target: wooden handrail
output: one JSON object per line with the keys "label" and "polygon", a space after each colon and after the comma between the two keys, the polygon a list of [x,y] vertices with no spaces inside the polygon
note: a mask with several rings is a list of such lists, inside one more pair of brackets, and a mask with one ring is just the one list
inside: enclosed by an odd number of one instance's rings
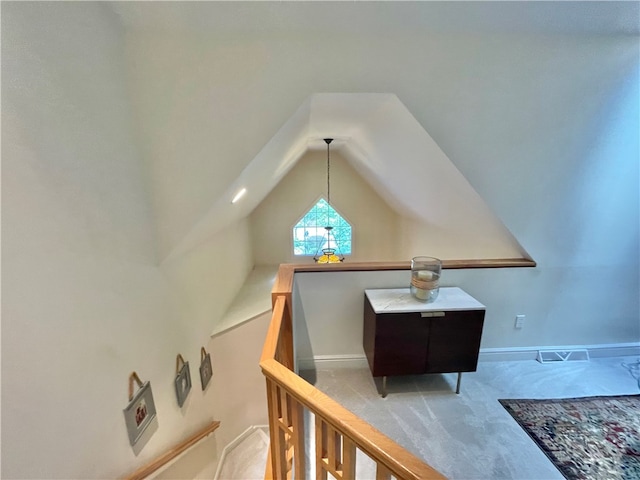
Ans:
{"label": "wooden handrail", "polygon": [[[291,269],[293,273],[288,273],[285,278],[292,278],[294,273],[301,272],[328,271],[375,271],[398,270],[407,270],[411,268],[411,261],[399,261],[397,262],[350,262],[330,264],[318,264],[314,263],[304,264],[280,264],[288,270]],[[499,258],[497,259],[473,259],[441,260],[443,269],[465,269],[488,268],[536,267],[536,262],[528,258]]]}
{"label": "wooden handrail", "polygon": [[215,431],[220,425],[220,421],[213,421],[203,428],[174,446],[166,452],[126,477],[125,480],[141,480],[147,477],[170,462],[191,447]]}
{"label": "wooden handrail", "polygon": [[[411,261],[402,262],[360,262],[332,264],[281,264],[272,290],[272,302],[275,302],[275,297],[284,295],[291,306],[291,293],[293,289],[293,282],[295,273],[332,271],[333,272],[374,271],[405,270],[411,270]],[[500,258],[496,259],[480,259],[442,260],[442,269],[472,269],[537,267],[536,261],[529,258]]]}

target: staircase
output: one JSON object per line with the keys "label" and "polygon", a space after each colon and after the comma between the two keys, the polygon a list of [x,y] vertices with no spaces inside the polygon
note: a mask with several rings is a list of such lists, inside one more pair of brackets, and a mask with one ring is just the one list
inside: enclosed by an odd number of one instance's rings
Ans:
{"label": "staircase", "polygon": [[264,480],[269,444],[269,440],[268,427],[264,426],[252,426],[244,432],[224,449],[215,475],[213,480]]}

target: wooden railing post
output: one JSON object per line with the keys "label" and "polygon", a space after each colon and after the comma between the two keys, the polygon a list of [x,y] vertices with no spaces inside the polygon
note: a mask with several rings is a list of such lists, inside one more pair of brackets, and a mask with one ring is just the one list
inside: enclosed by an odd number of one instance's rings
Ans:
{"label": "wooden railing post", "polygon": [[291,399],[293,403],[291,416],[293,436],[292,441],[294,456],[295,480],[306,480],[305,439],[304,414],[303,406],[292,398]]}
{"label": "wooden railing post", "polygon": [[288,302],[285,301],[285,308],[283,314],[280,342],[280,355],[281,357],[279,361],[286,367],[293,371],[294,371],[294,364],[293,331],[291,308],[289,308]]}
{"label": "wooden railing post", "polygon": [[280,441],[278,424],[277,403],[277,385],[268,378],[266,378],[267,397],[269,425],[270,443],[269,453],[271,458],[272,478],[277,479],[281,479],[282,462],[280,457],[283,450]]}

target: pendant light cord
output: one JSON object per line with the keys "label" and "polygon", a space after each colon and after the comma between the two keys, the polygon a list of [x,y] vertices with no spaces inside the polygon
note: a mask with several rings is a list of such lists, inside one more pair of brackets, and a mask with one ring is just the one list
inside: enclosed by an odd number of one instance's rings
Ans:
{"label": "pendant light cord", "polygon": [[330,198],[330,144],[333,140],[334,139],[327,138],[323,140],[327,143],[327,201],[328,205],[331,205]]}
{"label": "pendant light cord", "polygon": [[327,157],[327,198],[329,206],[331,204],[330,199],[330,151],[329,142],[327,145],[328,154]]}

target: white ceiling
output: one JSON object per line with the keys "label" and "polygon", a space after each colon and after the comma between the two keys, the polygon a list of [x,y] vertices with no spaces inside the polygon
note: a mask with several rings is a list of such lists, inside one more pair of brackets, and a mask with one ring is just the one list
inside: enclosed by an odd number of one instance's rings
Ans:
{"label": "white ceiling", "polygon": [[[335,138],[331,145],[332,151],[339,151],[363,178],[371,184],[382,198],[400,214],[443,232],[449,232],[472,243],[480,236],[505,252],[506,259],[529,255],[491,210],[442,150],[394,94],[316,94],[306,100],[214,204],[209,211],[175,248],[170,257],[189,251],[233,222],[251,213],[292,168],[307,150],[327,149],[323,139],[333,137],[332,132],[341,132],[341,137]],[[252,194],[234,206],[229,202],[241,188],[247,188]]]}
{"label": "white ceiling", "polygon": [[320,31],[329,35],[333,32],[352,32],[356,34],[376,32],[395,34],[415,31],[485,33],[537,33],[602,34],[607,35],[624,34],[631,35],[640,33],[640,3],[635,1],[608,2],[586,1],[471,1],[363,2],[175,2],[113,2],[111,6],[127,29],[138,30],[142,29],[219,33],[309,31]]}
{"label": "white ceiling", "polygon": [[[400,214],[417,216],[433,226],[452,221],[450,230],[463,231],[462,226],[490,225],[505,238],[511,236],[430,136],[434,135],[450,155],[466,145],[473,145],[471,154],[451,156],[459,162],[470,161],[469,170],[487,167],[480,160],[483,146],[502,142],[502,131],[486,135],[487,117],[497,129],[499,119],[510,111],[530,139],[530,112],[539,105],[558,104],[535,100],[576,91],[576,79],[600,78],[594,75],[581,77],[579,71],[604,71],[584,51],[602,47],[592,37],[617,36],[631,43],[640,32],[640,2],[232,2],[147,2],[111,2],[105,7],[117,15],[127,34],[125,44],[133,87],[133,107],[138,109],[143,141],[151,169],[162,241],[162,258],[191,248],[238,219],[248,216],[308,149],[325,148],[322,137],[336,137],[334,145]],[[414,205],[435,202],[416,197],[416,180],[438,169],[432,192],[438,192],[444,183],[454,181],[468,194],[448,197],[447,209],[415,210]],[[570,63],[554,63],[556,43],[544,41],[556,34],[580,55],[569,55]],[[230,200],[242,186],[250,191],[243,201],[231,207]],[[450,117],[458,120],[448,137],[437,131]],[[515,49],[493,49],[491,43],[500,33],[502,45],[517,44]],[[475,33],[484,38],[485,55],[477,55]],[[467,122],[475,122],[475,136],[460,136]],[[317,92],[355,92],[341,99]],[[518,152],[507,158],[526,158],[516,141]],[[445,33],[445,43],[431,35]],[[592,58],[604,58],[598,49]],[[486,100],[485,109],[474,108]]]}

